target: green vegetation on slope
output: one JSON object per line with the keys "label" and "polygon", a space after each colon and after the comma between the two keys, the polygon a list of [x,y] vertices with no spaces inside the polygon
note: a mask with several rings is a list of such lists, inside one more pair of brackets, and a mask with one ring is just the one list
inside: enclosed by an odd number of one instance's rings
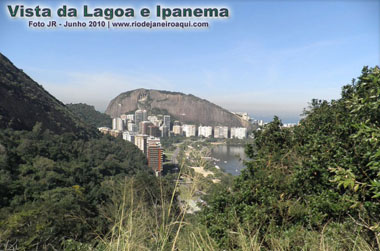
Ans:
{"label": "green vegetation on slope", "polygon": [[66,104],[66,105],[72,112],[89,125],[95,127],[95,128],[102,127],[107,127],[112,128],[112,119],[106,114],[99,112],[95,110],[94,106],[87,105],[87,104],[80,103],[78,104]]}
{"label": "green vegetation on slope", "polygon": [[311,248],[312,243],[328,241],[330,246],[323,249],[331,249],[343,250],[380,248],[380,88],[380,71],[378,67],[371,69],[364,67],[361,76],[350,85],[344,86],[341,99],[330,101],[313,100],[300,125],[292,129],[282,129],[280,120],[276,118],[261,130],[256,132],[254,145],[248,145],[246,151],[253,160],[247,163],[247,168],[235,181],[232,189],[225,189],[209,201],[209,205],[204,209],[201,218],[209,233],[223,249],[233,249],[239,247],[239,239],[236,233],[240,231],[256,236],[257,242],[267,249]]}
{"label": "green vegetation on slope", "polygon": [[11,129],[0,130],[0,243],[8,242],[17,244],[19,248],[33,249],[51,245],[58,248],[62,240],[68,238],[84,241],[93,240],[95,232],[102,234],[108,231],[106,219],[100,217],[99,209],[102,204],[106,204],[109,200],[109,184],[112,180],[116,181],[140,173],[145,173],[146,179],[153,176],[147,173],[146,159],[139,149],[127,142],[104,136],[87,140],[81,139],[74,135],[69,133],[57,135],[50,132],[41,130],[41,124],[36,124],[32,131],[15,131]]}

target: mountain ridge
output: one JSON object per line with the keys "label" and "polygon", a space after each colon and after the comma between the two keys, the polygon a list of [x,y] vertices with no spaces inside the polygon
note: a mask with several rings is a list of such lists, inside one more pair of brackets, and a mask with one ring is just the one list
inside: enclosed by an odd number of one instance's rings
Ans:
{"label": "mountain ridge", "polygon": [[96,129],[90,127],[83,122],[60,101],[44,89],[41,85],[36,82],[20,69],[15,66],[7,57],[0,52],[0,128],[11,128],[17,130],[32,130],[36,123],[41,123],[42,129],[48,129],[53,132],[59,134],[67,132],[96,135]]}
{"label": "mountain ridge", "polygon": [[205,99],[199,98],[192,94],[186,94],[179,92],[175,92],[169,91],[140,88],[124,92],[120,94],[110,101],[105,113],[114,118],[120,116],[121,114],[133,112],[138,109],[145,109],[152,113],[155,109],[165,111],[176,119],[183,123],[191,123],[212,126],[223,126],[250,127],[250,123],[241,119],[229,111]]}

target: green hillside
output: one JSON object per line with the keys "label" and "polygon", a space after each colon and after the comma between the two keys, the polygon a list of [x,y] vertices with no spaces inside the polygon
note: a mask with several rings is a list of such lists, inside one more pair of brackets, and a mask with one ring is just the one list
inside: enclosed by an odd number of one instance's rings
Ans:
{"label": "green hillside", "polygon": [[0,128],[12,128],[18,130],[32,130],[33,126],[38,122],[42,123],[42,128],[56,133],[73,132],[78,134],[85,133],[92,135],[96,134],[96,129],[91,129],[76,117],[65,105],[50,94],[40,85],[33,80],[21,70],[14,66],[5,56],[0,53]]}
{"label": "green hillside", "polygon": [[96,111],[94,107],[83,103],[78,103],[80,104],[66,104],[67,107],[75,114],[81,119],[89,125],[90,125],[97,128],[100,127],[107,127],[112,128],[112,119],[106,114]]}

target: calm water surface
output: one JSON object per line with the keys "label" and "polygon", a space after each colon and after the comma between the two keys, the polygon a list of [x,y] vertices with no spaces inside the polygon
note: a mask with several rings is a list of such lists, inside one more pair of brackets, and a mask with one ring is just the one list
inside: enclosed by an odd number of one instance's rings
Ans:
{"label": "calm water surface", "polygon": [[220,167],[220,169],[235,176],[240,174],[241,170],[245,168],[243,164],[243,160],[246,160],[247,158],[244,152],[244,146],[237,146],[219,145],[215,145],[211,150],[211,157],[212,157],[219,160],[220,161],[212,161],[214,162],[216,166]]}

